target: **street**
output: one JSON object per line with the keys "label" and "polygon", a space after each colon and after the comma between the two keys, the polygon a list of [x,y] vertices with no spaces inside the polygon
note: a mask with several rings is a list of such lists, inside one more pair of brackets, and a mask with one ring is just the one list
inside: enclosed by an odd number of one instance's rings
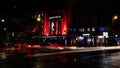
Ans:
{"label": "street", "polygon": [[107,1],[103,0],[1,0],[0,3],[0,68],[120,68],[120,7],[119,0],[111,0]]}
{"label": "street", "polygon": [[[4,52],[0,54],[1,55],[0,60],[0,68],[120,68],[120,64],[119,66],[120,61],[119,56],[120,58],[120,54],[119,50],[100,50],[102,51],[97,51],[81,52],[73,52],[69,53],[69,52],[67,53],[66,51],[51,53],[38,53],[42,55],[36,56],[33,55],[29,56],[23,53],[12,53],[9,55],[8,55]],[[79,51],[77,50],[72,50],[75,51]]]}

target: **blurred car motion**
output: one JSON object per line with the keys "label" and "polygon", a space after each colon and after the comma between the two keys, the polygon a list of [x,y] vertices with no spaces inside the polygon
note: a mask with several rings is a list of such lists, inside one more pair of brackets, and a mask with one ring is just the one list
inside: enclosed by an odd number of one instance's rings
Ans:
{"label": "blurred car motion", "polygon": [[46,46],[46,48],[53,49],[58,49],[63,50],[64,48],[65,47],[60,44],[56,43],[49,43],[49,46]]}

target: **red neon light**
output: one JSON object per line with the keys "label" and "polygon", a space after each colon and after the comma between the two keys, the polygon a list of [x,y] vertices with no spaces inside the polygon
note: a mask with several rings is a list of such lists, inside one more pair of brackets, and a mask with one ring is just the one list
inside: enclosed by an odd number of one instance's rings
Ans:
{"label": "red neon light", "polygon": [[44,17],[44,21],[43,26],[44,24],[43,29],[44,35],[47,35],[48,34],[47,29],[47,17],[45,13]]}
{"label": "red neon light", "polygon": [[67,33],[67,20],[66,13],[64,13],[64,16],[62,24],[62,35],[66,35]]}
{"label": "red neon light", "polygon": [[[44,14],[44,18],[43,27],[43,35],[47,36],[50,35],[50,20],[47,20],[47,16],[48,15]],[[61,23],[61,35],[66,35],[67,33],[67,29],[68,31],[67,26],[67,15],[65,11],[62,19],[59,20],[63,21]],[[58,23],[59,23],[57,19],[56,23],[56,27],[55,25],[56,29],[56,36],[59,32],[58,31]]]}
{"label": "red neon light", "polygon": [[58,33],[58,21],[56,21],[56,36]]}

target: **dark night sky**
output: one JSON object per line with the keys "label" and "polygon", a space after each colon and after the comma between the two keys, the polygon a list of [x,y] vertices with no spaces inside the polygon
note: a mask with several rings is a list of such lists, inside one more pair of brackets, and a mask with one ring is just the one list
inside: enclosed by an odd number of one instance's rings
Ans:
{"label": "dark night sky", "polygon": [[21,14],[33,12],[37,10],[43,9],[47,10],[51,9],[55,9],[64,8],[66,5],[66,0],[0,0],[0,12],[4,13],[13,14],[19,14],[20,13]]}
{"label": "dark night sky", "polygon": [[[67,5],[67,1],[71,1],[69,0],[0,0],[0,11],[6,13],[13,13],[11,14],[15,13],[13,14],[18,13],[26,13],[35,11],[41,9],[46,9],[47,10],[52,9],[56,9],[65,8]],[[87,0],[79,0],[81,2],[80,4],[83,6],[89,5],[88,6],[90,5],[90,2],[94,1],[99,2],[97,3],[101,6],[99,7],[105,8],[106,11],[108,9],[114,7],[120,8],[118,7],[120,6],[118,0],[108,0],[110,1],[106,0],[108,1],[102,0],[91,0],[93,1]],[[74,1],[75,1],[75,0],[72,0]],[[79,1],[77,0],[76,1]]]}
{"label": "dark night sky", "polygon": [[[19,15],[30,14],[37,11],[42,10],[40,9],[47,10],[58,9],[62,9],[66,8],[67,4],[67,1],[71,1],[69,0],[0,0],[0,13],[3,14],[14,15],[12,16],[17,15]],[[79,1],[78,5],[79,3],[80,5],[80,7],[81,5],[80,10],[81,12],[81,7],[84,9],[86,8],[90,8],[88,7],[93,4],[90,3],[93,3],[95,1],[96,5],[93,6],[97,6],[97,10],[98,8],[101,13],[106,12],[104,13],[113,12],[120,13],[119,10],[120,12],[120,6],[118,0],[108,0],[110,1],[106,0],[107,1],[103,0],[73,0],[74,1]]]}
{"label": "dark night sky", "polygon": [[[7,26],[9,27],[14,26],[16,27],[12,27],[12,28],[16,30],[16,28],[18,32],[19,28],[23,28],[26,24],[21,22],[16,22],[12,20],[15,20],[18,16],[18,18],[25,15],[25,16],[29,16],[33,14],[31,13],[34,13],[35,11],[35,13],[39,11],[40,10],[49,10],[54,9],[64,8],[66,5],[66,0],[0,0],[0,18],[2,15],[11,21],[10,22],[9,24],[11,24]],[[30,23],[26,23],[30,25],[31,23],[33,26],[33,23],[29,22]],[[18,24],[16,23],[20,23],[20,25]],[[23,25],[23,27],[20,26]],[[57,5],[57,8],[56,7]]]}

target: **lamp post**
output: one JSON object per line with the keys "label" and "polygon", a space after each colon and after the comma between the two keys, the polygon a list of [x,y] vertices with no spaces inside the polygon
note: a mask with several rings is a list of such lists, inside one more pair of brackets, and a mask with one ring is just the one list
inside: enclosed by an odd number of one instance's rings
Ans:
{"label": "lamp post", "polygon": [[112,27],[113,31],[112,29],[113,33],[115,32],[114,29],[114,24],[116,19],[117,21],[118,17],[116,14],[114,17],[113,15],[112,22]]}

